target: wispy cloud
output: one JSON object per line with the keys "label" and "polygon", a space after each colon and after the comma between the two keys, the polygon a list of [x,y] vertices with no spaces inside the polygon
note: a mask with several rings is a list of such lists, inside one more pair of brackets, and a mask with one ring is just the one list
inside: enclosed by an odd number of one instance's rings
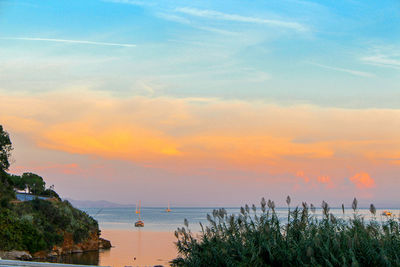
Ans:
{"label": "wispy cloud", "polygon": [[103,2],[108,2],[113,3],[124,4],[140,6],[154,6],[155,4],[148,1],[129,0],[103,0]]}
{"label": "wispy cloud", "polygon": [[192,8],[185,7],[181,8],[178,8],[174,11],[188,15],[213,19],[220,20],[232,21],[248,23],[264,24],[272,26],[287,28],[299,31],[306,31],[307,27],[299,23],[295,22],[291,22],[280,20],[264,19],[262,18],[245,16],[234,14],[230,14],[216,11],[212,10],[203,10]]}
{"label": "wispy cloud", "polygon": [[394,58],[391,57],[386,55],[378,54],[379,55],[367,56],[360,59],[368,64],[369,64],[377,66],[393,68],[398,69],[400,69],[400,59]]}
{"label": "wispy cloud", "polygon": [[232,36],[236,36],[240,34],[235,32],[219,29],[220,28],[210,27],[195,26],[196,29],[207,31],[224,35]]}
{"label": "wispy cloud", "polygon": [[52,42],[66,43],[73,44],[80,44],[93,45],[108,46],[129,47],[134,47],[137,45],[133,44],[119,43],[99,42],[83,40],[77,40],[61,39],[45,38],[25,37],[0,37],[1,40],[12,40],[31,41]]}
{"label": "wispy cloud", "polygon": [[366,77],[375,77],[375,75],[371,73],[355,70],[343,68],[335,67],[312,62],[308,62],[309,64],[323,68],[333,70],[350,74],[355,76]]}
{"label": "wispy cloud", "polygon": [[167,13],[163,12],[160,12],[156,13],[156,16],[162,19],[171,21],[183,24],[191,24],[191,21],[186,18],[172,14]]}
{"label": "wispy cloud", "polygon": [[175,14],[170,14],[159,12],[160,13],[156,13],[157,17],[167,20],[183,24],[188,25],[194,28],[201,30],[220,34],[225,35],[234,36],[239,34],[237,33],[213,27],[198,26],[188,19],[181,16],[173,15]]}

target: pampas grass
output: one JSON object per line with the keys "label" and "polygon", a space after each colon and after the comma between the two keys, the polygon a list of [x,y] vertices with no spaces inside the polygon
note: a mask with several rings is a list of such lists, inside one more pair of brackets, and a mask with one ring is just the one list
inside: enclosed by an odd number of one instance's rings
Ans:
{"label": "pampas grass", "polygon": [[[175,232],[177,239],[176,246],[180,255],[171,262],[172,266],[313,266],[400,266],[400,241],[399,222],[392,218],[378,222],[375,217],[376,209],[372,204],[370,210],[372,217],[367,223],[363,217],[358,215],[357,198],[352,202],[353,216],[348,219],[335,217],[330,211],[329,205],[325,201],[321,204],[323,217],[317,219],[315,206],[303,202],[301,207],[290,209],[290,196],[286,201],[288,208],[288,219],[283,221],[278,218],[273,201],[262,199],[259,211],[253,204],[251,210],[248,205],[241,208],[239,215],[228,215],[225,209],[214,210],[212,214],[207,216],[208,226],[201,225],[201,234],[195,234],[190,231],[187,219],[184,226]],[[342,208],[344,214],[344,206]]]}

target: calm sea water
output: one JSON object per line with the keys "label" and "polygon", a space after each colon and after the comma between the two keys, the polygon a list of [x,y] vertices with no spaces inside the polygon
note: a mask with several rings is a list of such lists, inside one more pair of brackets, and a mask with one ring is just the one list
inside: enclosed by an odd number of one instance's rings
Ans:
{"label": "calm sea water", "polygon": [[[201,208],[197,207],[191,208],[173,208],[171,213],[166,212],[164,208],[147,208],[145,207],[141,209],[141,217],[145,224],[144,229],[151,231],[175,231],[178,227],[182,227],[185,217],[189,222],[189,226],[192,231],[200,231],[200,221],[203,225],[207,225],[206,214],[212,214],[213,210],[218,208]],[[135,214],[135,207],[125,207],[123,208],[92,208],[82,209],[98,221],[101,229],[125,229],[127,230],[132,229],[134,223],[137,219],[137,214]],[[342,208],[331,208],[330,212],[336,216],[347,218],[353,216],[353,209],[345,209],[345,213],[343,215]],[[364,216],[367,221],[372,217],[369,209],[358,209],[357,214]],[[279,217],[285,219],[287,215],[287,208],[277,208],[276,211]],[[240,212],[240,208],[234,207],[236,208],[225,208],[228,214],[234,214],[238,215]],[[314,215],[320,219],[322,216],[322,209],[317,209]],[[387,217],[381,216],[384,209],[377,209],[377,217],[384,219]],[[393,214],[398,217],[400,210],[392,210]]]}
{"label": "calm sea water", "polygon": [[[168,262],[175,257],[177,253],[174,244],[176,240],[173,233],[178,227],[182,227],[185,217],[189,222],[189,228],[194,232],[200,231],[199,222],[207,226],[206,214],[211,214],[214,208],[172,208],[171,212],[166,212],[164,208],[147,208],[145,207],[141,209],[141,217],[145,224],[145,227],[139,228],[134,227],[134,223],[137,219],[137,214],[135,214],[135,207],[124,207],[122,208],[90,208],[82,209],[97,220],[102,231],[102,236],[112,242],[113,246],[110,250],[99,252],[76,254],[58,259],[54,259],[54,261],[66,263],[100,265],[103,266],[148,266],[161,265],[168,266]],[[341,208],[331,208],[331,213],[338,217],[347,218],[354,215],[352,209],[345,209],[344,215]],[[367,221],[372,218],[368,209],[358,209],[358,215],[364,216]],[[287,208],[276,208],[278,216],[285,220],[287,215]],[[239,214],[240,208],[226,208],[228,214]],[[381,215],[384,209],[377,209],[377,219],[385,220],[387,217]],[[318,218],[322,218],[322,209],[317,209],[315,214]],[[398,219],[400,210],[390,210]]]}

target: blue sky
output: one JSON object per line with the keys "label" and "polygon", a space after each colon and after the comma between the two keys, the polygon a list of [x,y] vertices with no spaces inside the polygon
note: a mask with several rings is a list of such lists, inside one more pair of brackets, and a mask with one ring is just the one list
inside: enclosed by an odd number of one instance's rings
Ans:
{"label": "blue sky", "polygon": [[[7,67],[20,59],[30,74],[16,82],[6,78],[18,74],[18,69],[7,68],[2,78],[2,83],[11,83],[10,88],[32,92],[46,90],[57,90],[58,84],[85,81],[94,90],[107,90],[118,96],[139,95],[186,97],[208,97],[242,99],[259,99],[286,104],[294,103],[357,108],[397,108],[400,102],[398,89],[400,62],[400,5],[397,1],[161,1],[109,0],[61,1],[0,1],[0,43],[2,50],[0,58]],[[100,43],[135,45],[131,47],[105,45]],[[29,78],[34,81],[29,90],[24,84]],[[57,69],[48,67],[61,64],[62,73]],[[53,76],[52,82],[46,79],[49,75]]]}

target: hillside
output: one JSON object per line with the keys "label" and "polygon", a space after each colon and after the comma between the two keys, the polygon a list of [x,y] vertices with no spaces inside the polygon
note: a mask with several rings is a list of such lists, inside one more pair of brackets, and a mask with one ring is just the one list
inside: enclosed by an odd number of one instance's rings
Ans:
{"label": "hillside", "polygon": [[[9,165],[8,161],[12,148],[8,133],[4,131],[1,125],[0,126],[0,234],[0,251],[9,251],[13,250],[24,251],[28,251],[33,257],[41,257],[56,256],[68,253],[96,250],[100,248],[110,246],[109,242],[105,241],[100,238],[100,231],[97,221],[84,212],[75,208],[67,201],[62,201],[56,192],[51,188],[46,188],[46,184],[41,176],[31,173],[25,173],[20,176],[14,175],[7,173]],[[19,201],[16,197],[15,190],[27,190],[33,196],[33,200],[29,201]],[[35,197],[40,195],[42,199]]]}

